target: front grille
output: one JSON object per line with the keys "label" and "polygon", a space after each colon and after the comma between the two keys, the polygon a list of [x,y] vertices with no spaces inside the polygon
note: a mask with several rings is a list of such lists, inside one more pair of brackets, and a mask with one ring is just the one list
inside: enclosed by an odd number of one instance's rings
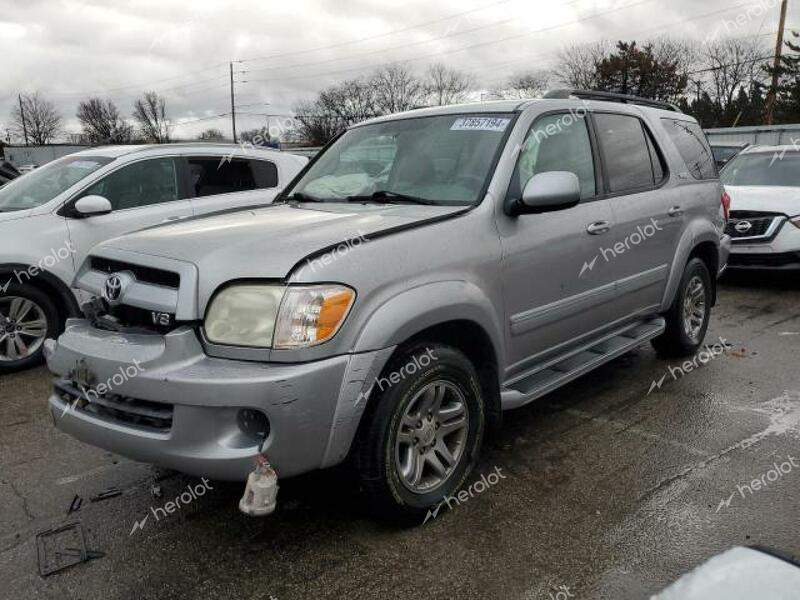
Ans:
{"label": "front grille", "polygon": [[174,314],[155,311],[127,305],[118,305],[116,306],[107,306],[104,312],[106,318],[111,317],[118,324],[127,329],[141,329],[151,332],[166,334],[173,330],[176,326]]}
{"label": "front grille", "polygon": [[74,410],[95,416],[104,420],[123,424],[161,433],[169,432],[172,426],[174,405],[137,399],[112,393],[108,393],[101,395],[93,391],[84,393],[72,382],[66,379],[56,380],[54,386],[56,394],[71,407],[67,410]]}
{"label": "front grille", "polygon": [[[732,239],[735,243],[738,240],[750,242],[767,242],[774,238],[779,229],[779,224],[776,220],[780,221],[784,219],[784,215],[778,213],[774,213],[751,211],[732,211],[728,222],[725,231]],[[744,222],[749,223],[750,227],[745,230],[741,231],[737,229],[737,224]]]}
{"label": "front grille", "polygon": [[728,267],[735,267],[740,266],[745,267],[782,267],[790,265],[796,265],[800,268],[800,252],[788,252],[784,253],[730,253],[728,260]]}
{"label": "front grille", "polygon": [[93,256],[90,260],[90,265],[93,270],[111,274],[112,273],[123,271],[128,271],[132,272],[137,281],[178,289],[180,282],[180,276],[176,273],[156,268],[132,264],[102,257]]}

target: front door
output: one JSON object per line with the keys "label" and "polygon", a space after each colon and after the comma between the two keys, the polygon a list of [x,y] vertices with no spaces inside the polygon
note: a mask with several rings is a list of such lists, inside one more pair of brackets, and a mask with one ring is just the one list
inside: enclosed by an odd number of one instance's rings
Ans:
{"label": "front door", "polygon": [[177,159],[170,157],[162,157],[142,160],[125,165],[107,175],[82,192],[78,198],[90,195],[101,195],[111,202],[112,210],[109,214],[67,219],[70,237],[75,248],[75,265],[80,266],[93,247],[103,241],[151,226],[192,216],[192,208],[189,200],[183,198],[180,190],[177,163]]}
{"label": "front door", "polygon": [[509,358],[508,376],[521,372],[547,355],[584,338],[608,322],[615,293],[613,275],[607,270],[597,269],[594,260],[600,246],[614,228],[613,215],[608,200],[597,198],[601,191],[593,146],[586,120],[572,113],[556,113],[540,117],[533,125],[522,148],[508,193],[519,199],[526,182],[534,175],[550,171],[570,171],[578,176],[581,186],[582,202],[567,210],[500,218],[498,222],[503,250],[503,272],[507,350]]}

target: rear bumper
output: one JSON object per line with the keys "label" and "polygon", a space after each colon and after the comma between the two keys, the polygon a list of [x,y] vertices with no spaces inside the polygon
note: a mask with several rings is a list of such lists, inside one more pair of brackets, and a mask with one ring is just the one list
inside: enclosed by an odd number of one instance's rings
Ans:
{"label": "rear bumper", "polygon": [[718,263],[717,277],[721,276],[726,269],[729,263],[729,258],[731,251],[732,244],[730,236],[724,233],[721,237],[718,252]]}
{"label": "rear bumper", "polygon": [[[244,480],[254,465],[254,458],[262,449],[282,478],[333,464],[342,458],[352,438],[337,438],[337,452],[333,455],[331,449],[335,433],[354,431],[361,413],[341,409],[340,400],[349,408],[365,382],[351,375],[354,363],[364,378],[380,352],[338,356],[310,363],[294,364],[258,363],[206,357],[193,329],[180,329],[164,336],[124,334],[95,330],[84,320],[70,320],[63,335],[48,353],[48,366],[58,379],[69,381],[90,379],[94,403],[68,403],[62,388],[56,387],[48,403],[57,428],[87,443],[144,462],[218,480]],[[144,424],[122,411],[97,410],[102,403],[122,397],[136,405],[138,410],[171,415],[157,427]],[[268,418],[270,427],[266,441],[245,433],[237,418],[241,408],[260,410]]]}

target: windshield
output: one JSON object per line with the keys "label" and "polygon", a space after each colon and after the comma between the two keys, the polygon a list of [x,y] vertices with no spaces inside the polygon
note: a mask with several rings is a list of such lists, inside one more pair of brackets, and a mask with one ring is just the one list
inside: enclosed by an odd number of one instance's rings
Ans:
{"label": "windshield", "polygon": [[477,203],[490,176],[505,133],[512,121],[513,114],[452,115],[401,119],[357,127],[347,131],[315,162],[298,182],[286,192],[286,198],[291,200],[326,201],[369,200],[389,202],[413,201],[441,205],[468,205]]}
{"label": "windshield", "polygon": [[0,188],[0,212],[7,212],[34,208],[46,203],[95,171],[113,160],[107,157],[67,156],[28,173]]}
{"label": "windshield", "polygon": [[740,154],[729,162],[722,171],[720,177],[723,184],[733,186],[777,186],[800,187],[800,153],[788,152],[782,155],[777,153]]}

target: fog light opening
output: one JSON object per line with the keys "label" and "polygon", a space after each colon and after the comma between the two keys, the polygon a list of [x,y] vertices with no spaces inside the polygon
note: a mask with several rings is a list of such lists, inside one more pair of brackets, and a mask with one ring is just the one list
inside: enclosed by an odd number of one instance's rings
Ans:
{"label": "fog light opening", "polygon": [[270,426],[269,421],[265,414],[258,410],[252,409],[240,409],[237,415],[237,424],[241,431],[246,435],[257,440],[262,441],[266,439],[270,432]]}

